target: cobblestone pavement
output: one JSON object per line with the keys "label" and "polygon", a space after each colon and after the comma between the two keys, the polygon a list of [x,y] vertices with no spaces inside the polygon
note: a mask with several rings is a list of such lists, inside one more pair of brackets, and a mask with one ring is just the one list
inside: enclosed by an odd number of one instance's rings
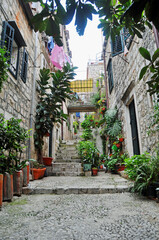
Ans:
{"label": "cobblestone pavement", "polygon": [[85,194],[55,195],[51,194],[33,195],[24,195],[18,198],[16,197],[12,203],[5,203],[0,214],[0,240],[6,240],[10,239],[15,240],[159,240],[159,204],[152,200],[143,197],[139,197],[130,193],[124,192],[125,193],[103,194]]}

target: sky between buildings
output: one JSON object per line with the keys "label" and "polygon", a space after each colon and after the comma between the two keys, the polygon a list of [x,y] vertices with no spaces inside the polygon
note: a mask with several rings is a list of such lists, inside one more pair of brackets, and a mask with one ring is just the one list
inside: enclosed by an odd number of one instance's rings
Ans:
{"label": "sky between buildings", "polygon": [[70,50],[72,51],[72,59],[73,65],[79,67],[76,71],[77,74],[75,78],[77,80],[82,80],[86,79],[87,65],[88,61],[95,61],[95,60],[100,58],[102,50],[103,40],[103,38],[101,30],[97,28],[97,27],[99,23],[98,16],[93,16],[93,20],[92,21],[88,21],[85,31],[84,36],[79,36],[74,25],[74,20],[68,25],[66,27],[69,31],[70,38],[69,41]]}

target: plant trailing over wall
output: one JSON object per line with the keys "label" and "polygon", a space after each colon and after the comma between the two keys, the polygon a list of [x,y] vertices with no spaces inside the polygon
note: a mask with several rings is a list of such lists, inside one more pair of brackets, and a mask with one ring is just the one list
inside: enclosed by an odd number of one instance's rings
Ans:
{"label": "plant trailing over wall", "polygon": [[20,126],[22,120],[13,118],[6,120],[5,119],[3,114],[1,114],[0,117],[0,170],[2,173],[7,172],[11,173],[15,170],[19,170],[23,168],[25,165],[26,161],[21,161],[21,157],[23,152],[26,145],[26,141],[29,136],[29,131],[28,131],[24,128]]}
{"label": "plant trailing over wall", "polygon": [[98,92],[94,94],[91,98],[91,103],[97,107],[95,108],[99,108],[100,106],[101,105],[97,102],[100,100],[100,95],[99,90]]}
{"label": "plant trailing over wall", "polygon": [[5,55],[6,54],[6,50],[3,48],[4,49],[0,48],[0,92],[2,91],[2,87],[4,82],[7,80],[8,76],[7,71],[8,71],[9,63],[8,65],[8,60]]}
{"label": "plant trailing over wall", "polygon": [[[71,93],[69,80],[74,79],[74,75],[75,75],[74,71],[75,67],[73,69],[68,63],[65,67],[64,65],[63,71],[58,70],[58,71],[54,73],[50,73],[50,69],[46,69],[40,70],[40,80],[38,81],[39,87],[39,100],[36,109],[35,125],[34,142],[35,147],[37,151],[38,160],[41,164],[42,162],[42,150],[44,142],[43,139],[46,133],[47,133],[52,129],[53,123],[57,122],[61,123],[62,121],[67,119],[67,115],[63,113],[62,106],[62,102],[64,102],[67,98],[71,99],[70,94]],[[51,77],[51,84],[49,81]]]}

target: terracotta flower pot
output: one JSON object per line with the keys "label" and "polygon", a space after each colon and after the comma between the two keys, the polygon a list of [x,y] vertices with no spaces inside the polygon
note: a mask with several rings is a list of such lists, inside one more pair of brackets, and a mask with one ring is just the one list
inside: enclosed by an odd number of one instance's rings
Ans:
{"label": "terracotta flower pot", "polygon": [[3,201],[12,201],[13,197],[13,175],[10,174],[6,172],[5,174],[4,172],[3,179]]}
{"label": "terracotta flower pot", "polygon": [[51,166],[52,164],[52,162],[53,158],[51,157],[43,157],[43,164],[46,166]]}
{"label": "terracotta flower pot", "polygon": [[0,211],[2,207],[3,195],[3,174],[0,174]]}
{"label": "terracotta flower pot", "polygon": [[92,168],[92,174],[93,176],[97,176],[98,170],[97,168]]}
{"label": "terracotta flower pot", "polygon": [[21,196],[22,194],[23,180],[23,171],[21,170],[17,171],[15,171],[13,175],[13,191],[14,189],[13,194],[16,196]]}
{"label": "terracotta flower pot", "polygon": [[122,166],[118,166],[117,171],[119,171],[119,172],[124,170],[125,169],[125,165],[120,165]]}
{"label": "terracotta flower pot", "polygon": [[28,162],[27,165],[27,166],[23,168],[23,186],[26,187],[29,183],[29,169],[30,167]]}
{"label": "terracotta flower pot", "polygon": [[46,168],[39,169],[33,168],[32,167],[31,171],[33,175],[33,179],[36,180],[43,178],[46,170]]}
{"label": "terracotta flower pot", "polygon": [[100,169],[103,169],[103,165],[100,165]]}

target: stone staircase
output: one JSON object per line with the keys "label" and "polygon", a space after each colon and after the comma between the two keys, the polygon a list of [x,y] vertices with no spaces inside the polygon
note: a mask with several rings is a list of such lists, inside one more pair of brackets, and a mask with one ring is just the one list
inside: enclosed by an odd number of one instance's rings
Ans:
{"label": "stone staircase", "polygon": [[57,151],[55,159],[52,164],[52,176],[79,176],[83,175],[83,169],[81,165],[81,160],[79,156],[76,148],[78,141],[79,140],[71,140],[67,141],[63,141],[61,142]]}

